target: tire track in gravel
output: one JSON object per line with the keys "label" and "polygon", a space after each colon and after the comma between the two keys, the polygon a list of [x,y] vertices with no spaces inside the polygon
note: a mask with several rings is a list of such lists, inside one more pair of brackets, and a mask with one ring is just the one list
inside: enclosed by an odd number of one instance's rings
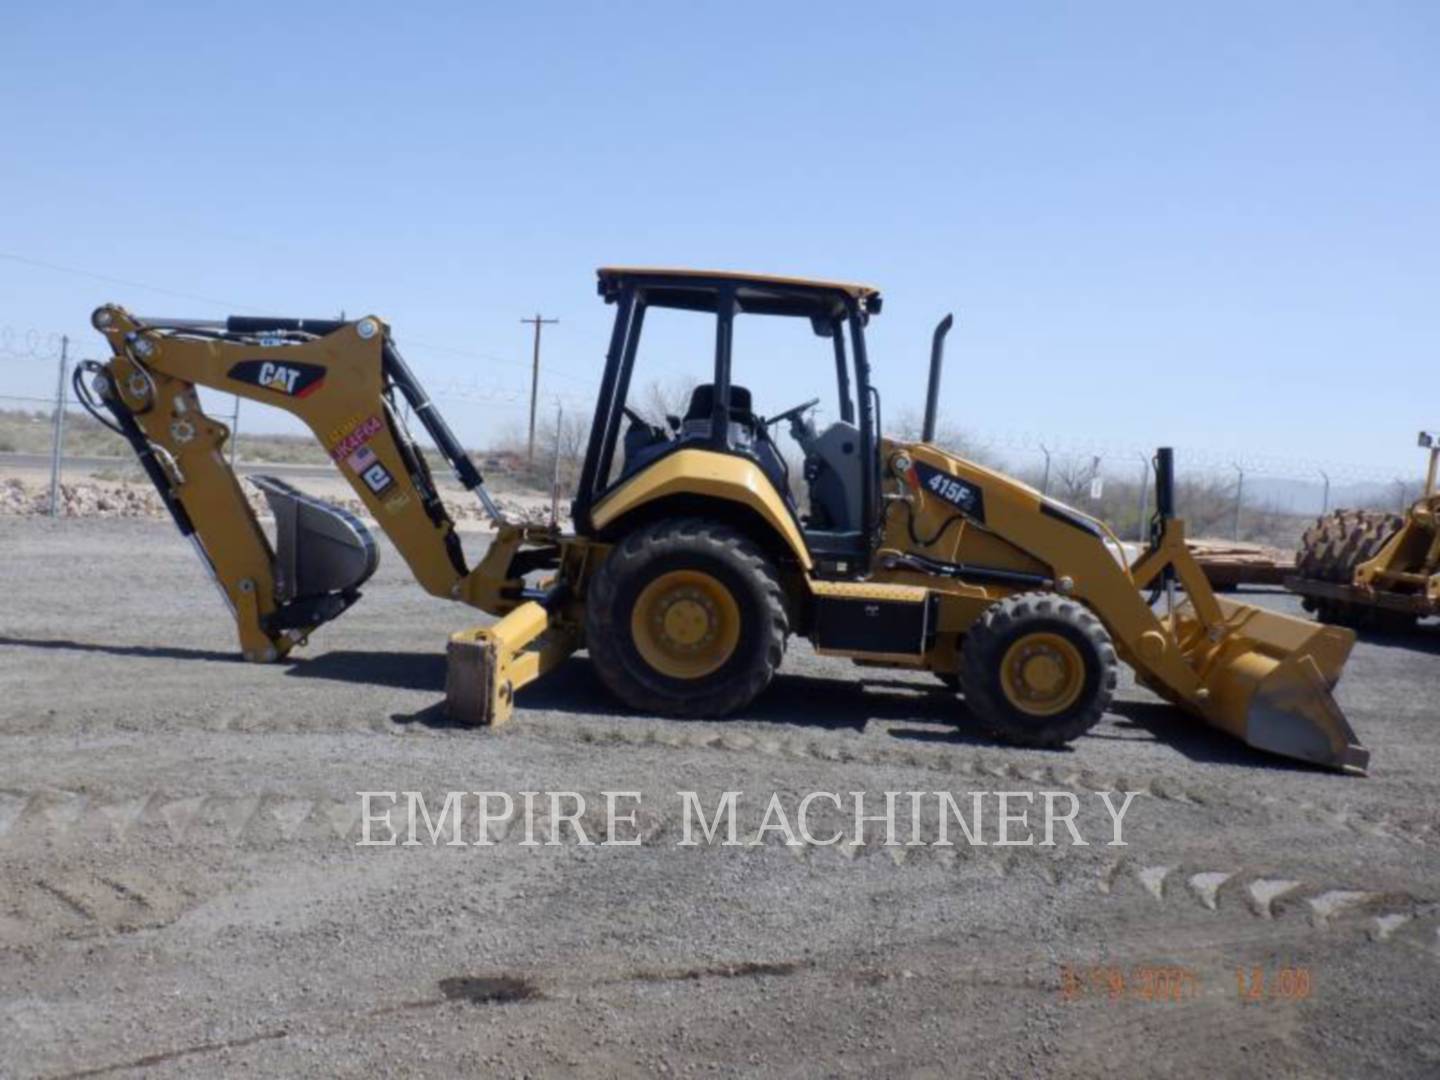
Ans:
{"label": "tire track in gravel", "polygon": [[981,751],[927,751],[867,746],[849,746],[805,737],[759,736],[707,727],[702,731],[673,733],[646,727],[628,729],[619,725],[561,724],[550,721],[525,719],[504,735],[509,738],[521,733],[552,741],[656,747],[687,751],[703,749],[801,760],[916,769],[947,774],[1023,781],[1079,791],[1135,791],[1175,803],[1259,811],[1344,829],[1359,836],[1398,840],[1417,846],[1431,845],[1440,833],[1440,816],[1423,817],[1413,812],[1402,815],[1304,799],[1291,803],[1277,798],[1227,791],[1217,785],[1188,783],[1172,775],[1098,771],[1080,764],[1024,765]]}
{"label": "tire track in gravel", "polygon": [[[223,1053],[300,1034],[313,1040],[345,1035],[380,1020],[394,1022],[405,1015],[476,1008],[524,1007],[528,1003],[600,993],[612,1004],[616,990],[629,986],[735,980],[744,983],[776,979],[821,979],[868,987],[914,984],[942,993],[961,987],[1010,994],[1021,992],[1039,996],[1039,1019],[1068,1043],[1072,1065],[1085,1058],[1076,1055],[1100,1052],[1096,1060],[1108,1062],[1111,1037],[1141,1028],[1164,1044],[1172,1057],[1183,1047],[1205,1048],[1214,1037],[1243,1038],[1252,1046],[1258,1041],[1288,1046],[1287,1017],[1279,1012],[1240,1007],[1216,985],[1186,1003],[1138,1003],[1134,1009],[1107,1008],[1098,998],[1061,1003],[1061,981],[1051,961],[1039,954],[1018,956],[1002,966],[991,962],[966,963],[963,968],[908,966],[900,957],[859,957],[853,948],[843,947],[800,956],[756,957],[672,968],[634,968],[598,978],[583,971],[545,974],[497,972],[441,978],[434,993],[409,997],[356,1012],[295,1017],[292,1024],[233,1039],[195,1043],[59,1074],[55,1080],[72,1080],[146,1068],[189,1057]],[[988,1025],[982,1035],[989,1043],[1010,1042],[1035,1027],[1037,1015],[1032,1007]],[[911,944],[911,951],[928,946],[955,946],[955,939],[947,937]],[[1067,1033],[1058,1019],[1067,1014],[1082,1026]]]}
{"label": "tire track in gravel", "polygon": [[[1303,925],[1315,931],[1361,930],[1370,942],[1404,944],[1440,959],[1440,902],[1416,893],[1359,881],[1339,881],[1295,871],[1176,858],[1116,856],[1107,849],[969,846],[942,847],[869,844],[768,844],[717,849],[748,856],[779,852],[816,869],[883,865],[896,872],[929,866],[960,873],[981,872],[999,880],[1031,874],[1049,888],[1071,887],[1127,905],[1145,904],[1186,917],[1202,913],[1220,920],[1254,922],[1265,932],[1274,927]],[[111,796],[51,789],[26,795],[4,794],[24,804],[0,842],[0,852],[27,833],[50,845],[67,835],[90,841],[101,837],[121,843],[144,838],[173,845],[311,843],[352,843],[359,830],[359,808],[353,800],[328,797],[134,794]],[[74,919],[121,931],[172,921],[193,899],[183,885],[147,878],[145,885],[128,883],[119,875],[85,871],[24,882],[12,894],[10,908],[17,917],[34,916],[40,899]],[[644,842],[654,847],[676,824],[654,812],[645,824]],[[408,829],[408,813],[397,809],[394,826],[399,835]]]}
{"label": "tire track in gravel", "polygon": [[[206,713],[201,730],[241,735],[357,733],[396,738],[458,739],[530,737],[551,742],[603,746],[609,745],[753,755],[789,760],[913,769],[941,774],[1023,781],[1076,791],[1135,791],[1167,801],[1222,810],[1236,809],[1340,829],[1362,838],[1392,840],[1419,847],[1434,846],[1440,836],[1440,813],[1410,810],[1402,814],[1381,808],[1306,799],[1291,802],[1164,774],[1100,770],[1084,764],[1022,764],[991,751],[880,747],[851,740],[787,734],[763,735],[725,729],[725,724],[674,723],[662,728],[643,723],[561,722],[544,717],[519,717],[510,727],[491,732],[446,722],[439,705],[417,716],[398,720],[381,715],[341,717],[318,724],[273,714],[258,716],[235,708]],[[0,837],[5,831],[7,809],[0,791]],[[87,735],[98,725],[81,724]],[[99,725],[114,728],[113,720]]]}
{"label": "tire track in gravel", "polygon": [[202,900],[189,885],[148,875],[143,883],[122,881],[118,875],[85,870],[63,870],[28,879],[18,875],[9,876],[3,909],[11,929],[0,941],[0,945],[26,945],[51,937],[82,939],[114,934],[124,934],[167,926]]}

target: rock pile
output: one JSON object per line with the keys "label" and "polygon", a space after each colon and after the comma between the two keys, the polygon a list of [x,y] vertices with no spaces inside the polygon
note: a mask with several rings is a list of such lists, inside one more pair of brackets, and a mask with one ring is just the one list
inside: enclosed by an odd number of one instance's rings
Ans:
{"label": "rock pile", "polygon": [[[110,517],[143,518],[164,516],[164,509],[155,491],[133,485],[91,482],[72,483],[66,482],[59,485],[59,513],[67,517]],[[0,483],[0,514],[27,516],[46,515],[50,514],[50,497],[48,485],[30,484],[18,478],[9,478]]]}
{"label": "rock pile", "polygon": [[[159,495],[149,486],[120,482],[82,481],[60,483],[59,490],[59,516],[109,518],[164,518],[166,513]],[[11,477],[0,481],[0,516],[46,516],[50,513],[49,485]],[[502,510],[511,519],[540,521],[548,519],[548,501],[535,495],[496,498]],[[447,509],[454,521],[484,521],[484,514],[477,500],[467,499],[462,502],[445,499]],[[257,516],[269,517],[269,507],[261,491],[242,480],[242,487]],[[369,511],[357,497],[324,499],[362,518],[369,518]]]}

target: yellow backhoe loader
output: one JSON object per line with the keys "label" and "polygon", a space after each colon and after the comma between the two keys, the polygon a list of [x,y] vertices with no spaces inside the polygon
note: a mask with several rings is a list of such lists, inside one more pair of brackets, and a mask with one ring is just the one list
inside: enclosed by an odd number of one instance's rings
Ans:
{"label": "yellow backhoe loader", "polygon": [[[662,715],[722,717],[742,709],[771,682],[792,634],[808,638],[818,652],[868,665],[931,671],[966,697],[955,713],[1016,744],[1061,746],[1095,725],[1112,698],[1119,661],[1178,708],[1266,752],[1360,773],[1368,758],[1331,695],[1355,635],[1216,597],[1185,546],[1182,523],[1174,517],[1172,454],[1157,452],[1157,507],[1148,548],[1131,567],[1104,524],[1013,479],[933,446],[947,317],[934,332],[923,438],[914,442],[883,436],[864,329],[882,307],[879,291],[862,285],[714,272],[603,268],[598,291],[617,311],[572,514],[574,531],[504,520],[475,467],[421,389],[384,321],[234,317],[221,321],[142,318],[110,305],[93,314],[114,355],[77,372],[76,387],[130,442],[184,534],[191,537],[234,613],[246,658],[276,661],[353,603],[376,562],[376,547],[364,522],[271,479],[258,479],[276,514],[274,550],[221,452],[229,432],[201,411],[197,384],[281,407],[307,423],[425,589],[501,617],[451,638],[447,697],[452,713],[477,724],[506,721],[518,691],[582,645],[608,689],[632,708]],[[819,399],[764,416],[747,389],[731,379],[735,324],[749,319],[800,320],[835,380],[836,419],[819,430],[810,417]],[[663,308],[704,321],[714,360],[681,417],[647,418],[631,401],[632,374],[646,315]],[[419,447],[401,418],[406,403],[462,484],[480,499],[498,531],[478,566],[469,568]],[[804,453],[802,498],[797,501],[778,441],[783,423]]]}
{"label": "yellow backhoe loader", "polygon": [[1296,575],[1286,578],[1285,587],[1303,596],[1304,607],[1323,621],[1359,629],[1394,633],[1412,630],[1418,618],[1440,615],[1440,493],[1437,489],[1437,470],[1440,466],[1440,436],[1422,431],[1417,443],[1430,454],[1424,491],[1404,516],[1382,511],[1338,510],[1319,518],[1304,535],[1296,558]]}

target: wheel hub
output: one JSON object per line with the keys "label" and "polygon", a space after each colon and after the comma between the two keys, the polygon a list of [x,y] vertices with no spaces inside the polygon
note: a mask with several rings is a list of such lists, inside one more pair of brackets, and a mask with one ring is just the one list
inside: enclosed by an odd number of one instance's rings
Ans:
{"label": "wheel hub", "polygon": [[1002,662],[1001,685],[1006,697],[1016,708],[1033,715],[1044,716],[1057,714],[1068,708],[1078,699],[1084,684],[1084,665],[1079,652],[1071,642],[1059,634],[1038,632],[1020,638],[1009,647]]}
{"label": "wheel hub", "polygon": [[659,606],[663,609],[653,617],[665,645],[682,650],[693,650],[714,638],[716,617],[713,604],[695,590],[680,590],[661,599]]}
{"label": "wheel hub", "polygon": [[1059,686],[1063,683],[1065,675],[1063,659],[1048,651],[1037,651],[1024,660],[1021,669],[1021,677],[1026,687],[1036,694],[1042,696],[1053,695]]}
{"label": "wheel hub", "polygon": [[726,585],[714,576],[699,570],[681,570],[661,574],[642,589],[632,614],[631,631],[634,644],[644,661],[659,673],[672,678],[695,679],[713,673],[728,661],[740,642],[740,608]]}

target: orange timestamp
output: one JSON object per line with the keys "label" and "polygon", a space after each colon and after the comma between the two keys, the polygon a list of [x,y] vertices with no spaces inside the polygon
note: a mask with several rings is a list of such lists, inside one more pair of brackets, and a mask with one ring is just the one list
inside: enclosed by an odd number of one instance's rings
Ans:
{"label": "orange timestamp", "polygon": [[1309,967],[1297,966],[1267,970],[1261,967],[1237,968],[1235,972],[1237,993],[1242,1000],[1279,1000],[1298,1001],[1308,999],[1313,992],[1313,981]]}
{"label": "orange timestamp", "polygon": [[[1176,965],[1142,965],[1128,968],[1116,965],[1079,966],[1062,964],[1060,970],[1060,991],[1065,1002],[1093,998],[1115,1001],[1128,1000],[1163,1003],[1180,1003],[1198,998],[1202,990],[1202,977],[1193,969]],[[1314,981],[1310,968],[1303,966],[1284,966],[1276,968],[1252,967],[1235,969],[1235,991],[1241,1001],[1302,1001],[1310,998],[1314,990]]]}
{"label": "orange timestamp", "polygon": [[1072,1001],[1085,997],[1095,997],[1116,1001],[1124,999],[1160,1003],[1179,1003],[1199,996],[1201,983],[1198,973],[1186,967],[1167,965],[1126,967],[1101,965],[1086,967],[1061,965],[1060,986],[1063,1000]]}

